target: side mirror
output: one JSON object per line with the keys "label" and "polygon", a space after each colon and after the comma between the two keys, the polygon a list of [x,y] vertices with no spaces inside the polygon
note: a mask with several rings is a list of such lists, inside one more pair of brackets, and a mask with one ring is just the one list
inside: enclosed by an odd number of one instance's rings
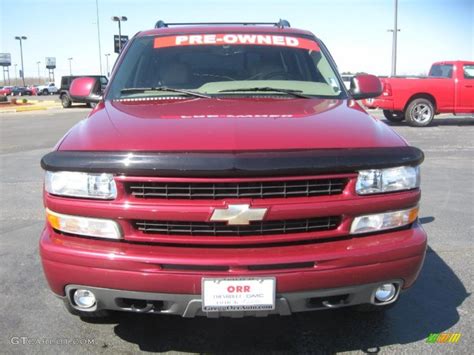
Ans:
{"label": "side mirror", "polygon": [[102,95],[100,81],[98,78],[86,77],[82,77],[73,80],[71,84],[69,89],[69,93],[70,97],[74,100],[82,101],[88,103],[98,103],[102,99]]}
{"label": "side mirror", "polygon": [[350,92],[354,100],[358,100],[377,97],[381,95],[383,90],[382,84],[378,77],[373,75],[365,74],[360,74],[355,76],[351,79],[350,86]]}

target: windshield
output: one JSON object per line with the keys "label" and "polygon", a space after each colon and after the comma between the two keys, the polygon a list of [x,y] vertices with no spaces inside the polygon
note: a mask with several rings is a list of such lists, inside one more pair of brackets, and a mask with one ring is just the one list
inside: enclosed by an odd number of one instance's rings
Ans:
{"label": "windshield", "polygon": [[130,98],[170,95],[174,96],[186,94],[174,91],[156,90],[156,88],[183,89],[194,92],[214,96],[279,95],[290,96],[311,96],[337,98],[344,95],[337,77],[328,60],[321,50],[317,42],[311,39],[298,37],[249,34],[205,34],[207,35],[171,36],[162,37],[150,36],[134,39],[114,77],[107,95],[107,99]]}

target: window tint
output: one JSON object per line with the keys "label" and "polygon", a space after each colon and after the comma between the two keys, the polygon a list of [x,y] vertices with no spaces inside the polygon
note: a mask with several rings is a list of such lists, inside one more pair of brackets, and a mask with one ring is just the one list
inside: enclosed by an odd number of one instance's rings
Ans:
{"label": "window tint", "polygon": [[429,75],[431,77],[452,78],[453,66],[452,64],[441,64],[439,65],[433,65],[431,68]]}
{"label": "window tint", "polygon": [[182,88],[197,88],[209,82],[244,80],[280,80],[323,81],[322,76],[316,74],[314,66],[310,67],[309,57],[305,49],[290,49],[273,47],[255,46],[201,46],[192,49],[184,47],[166,48],[159,50],[152,50],[149,56],[143,59],[133,85],[139,87],[150,87],[163,85]]}
{"label": "window tint", "polygon": [[465,65],[463,66],[464,78],[469,79],[474,79],[474,65]]}
{"label": "window tint", "polygon": [[[108,96],[112,98],[122,97],[121,89],[126,88],[146,88],[165,87],[196,90],[215,94],[230,88],[249,88],[257,86],[276,86],[292,90],[297,90],[307,94],[334,97],[344,95],[334,70],[323,53],[319,50],[283,46],[261,45],[204,45],[174,46],[157,49],[153,47],[154,37],[149,36],[134,40],[127,52],[111,84]],[[161,95],[156,92],[152,95]]]}

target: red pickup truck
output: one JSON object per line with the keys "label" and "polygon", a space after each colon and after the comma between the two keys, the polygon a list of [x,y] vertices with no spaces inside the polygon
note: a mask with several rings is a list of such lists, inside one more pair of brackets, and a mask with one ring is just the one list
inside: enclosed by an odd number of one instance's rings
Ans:
{"label": "red pickup truck", "polygon": [[364,100],[365,106],[371,109],[376,108],[383,109],[384,116],[389,120],[395,122],[407,121],[410,125],[419,127],[428,126],[432,121],[435,114],[443,113],[466,114],[474,114],[474,61],[446,61],[434,63],[431,68],[427,77],[403,77],[382,78],[383,90],[382,95],[376,98]]}
{"label": "red pickup truck", "polygon": [[365,310],[382,310],[396,302],[401,292],[413,285],[424,261],[427,238],[417,218],[421,191],[419,169],[424,155],[382,122],[368,115],[355,100],[378,96],[383,88],[377,76],[359,75],[352,78],[352,89],[347,91],[324,44],[310,32],[291,28],[285,20],[274,24],[169,24],[159,21],[156,28],[136,34],[121,53],[105,92],[101,92],[99,79],[86,77],[75,79],[70,88],[71,97],[98,103],[87,118],[75,125],[41,161],[45,173],[44,200],[47,221],[39,242],[44,272],[53,292],[63,299],[68,310],[76,315],[98,317],[111,310],[193,316],[261,316],[353,306]]}

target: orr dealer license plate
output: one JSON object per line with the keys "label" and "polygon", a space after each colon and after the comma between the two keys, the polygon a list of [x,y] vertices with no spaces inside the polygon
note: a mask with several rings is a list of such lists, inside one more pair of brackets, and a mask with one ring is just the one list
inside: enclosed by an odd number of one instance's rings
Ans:
{"label": "orr dealer license plate", "polygon": [[252,311],[275,310],[275,294],[276,282],[274,277],[259,277],[257,278],[202,278],[202,310],[205,312],[228,311]]}

